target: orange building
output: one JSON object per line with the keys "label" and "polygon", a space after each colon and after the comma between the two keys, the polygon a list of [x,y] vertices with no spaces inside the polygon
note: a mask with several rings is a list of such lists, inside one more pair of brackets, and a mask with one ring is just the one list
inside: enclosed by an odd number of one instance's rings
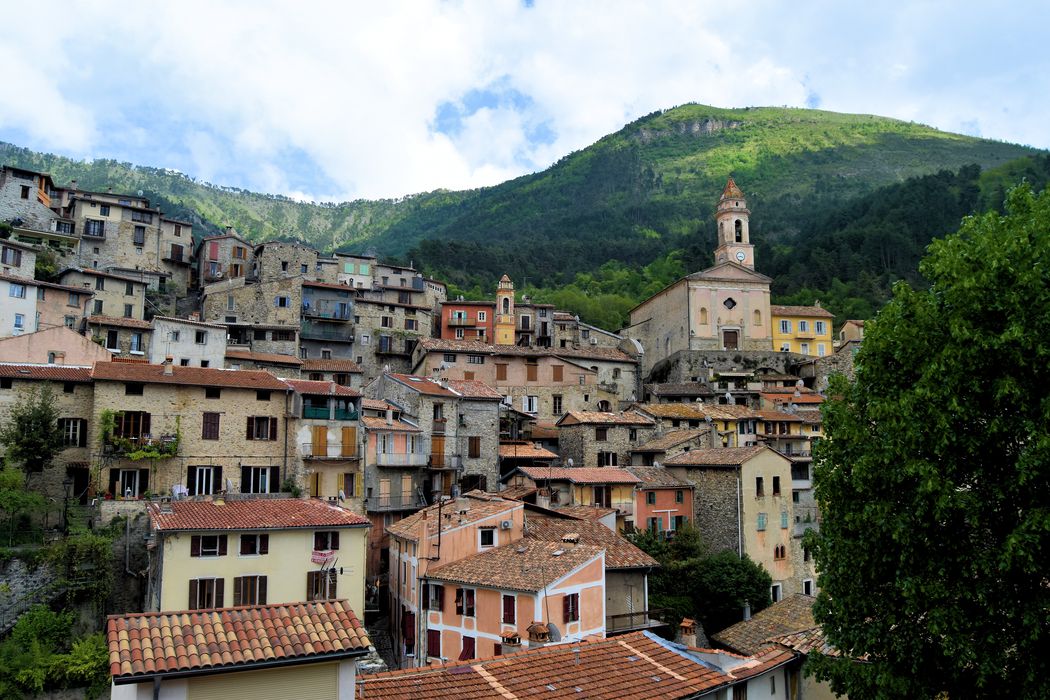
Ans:
{"label": "orange building", "polygon": [[475,340],[486,343],[493,343],[493,322],[496,306],[493,301],[468,301],[460,300],[443,302],[441,306],[441,311],[439,324],[440,338],[450,340]]}
{"label": "orange building", "polygon": [[635,522],[639,528],[644,528],[657,533],[672,533],[690,521],[693,511],[693,485],[663,467],[631,467],[627,470],[641,481],[635,487]]}

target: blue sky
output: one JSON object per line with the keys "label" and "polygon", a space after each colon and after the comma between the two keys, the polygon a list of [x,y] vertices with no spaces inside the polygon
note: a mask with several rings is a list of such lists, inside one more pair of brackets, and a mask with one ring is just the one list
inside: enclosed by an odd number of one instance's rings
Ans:
{"label": "blue sky", "polygon": [[68,2],[52,6],[44,16],[33,3],[0,0],[0,63],[5,73],[0,98],[0,140],[78,158],[104,157],[175,169],[212,183],[327,201],[484,186],[540,169],[646,113],[691,101],[721,106],[782,105],[881,115],[921,122],[943,129],[1050,149],[1050,61],[1044,48],[1050,36],[1050,2],[724,2],[481,0],[365,3],[325,2]]}

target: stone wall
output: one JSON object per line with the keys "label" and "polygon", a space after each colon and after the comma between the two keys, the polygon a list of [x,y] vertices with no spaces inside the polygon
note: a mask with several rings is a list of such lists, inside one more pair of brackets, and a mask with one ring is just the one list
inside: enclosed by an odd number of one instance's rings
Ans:
{"label": "stone wall", "polygon": [[686,469],[674,468],[674,473],[694,484],[694,522],[700,531],[705,542],[716,552],[724,550],[739,551],[737,468],[690,468]]}
{"label": "stone wall", "polygon": [[[359,299],[354,306],[355,322],[354,359],[361,367],[365,376],[379,376],[387,365],[393,373],[408,373],[412,371],[412,350],[420,338],[429,335],[433,317],[430,311],[410,306],[381,303]],[[387,350],[383,350],[383,335],[390,338]],[[415,321],[415,329],[407,328],[409,321]]]}
{"label": "stone wall", "polygon": [[38,602],[48,602],[47,593],[58,578],[57,573],[47,565],[32,567],[16,557],[0,563],[0,632],[6,631],[28,607]]}
{"label": "stone wall", "polygon": [[[524,411],[524,396],[535,396],[537,410],[534,415],[537,420],[546,421],[556,421],[565,413],[571,411],[596,411],[600,401],[607,401],[610,407],[614,409],[618,408],[616,395],[599,389],[596,384],[570,384],[550,386],[531,384],[524,386],[511,386],[500,383],[498,390],[512,398],[513,406],[516,410]],[[561,396],[561,411],[555,411],[554,400],[556,396]]]}
{"label": "stone wall", "polygon": [[795,365],[811,358],[793,353],[766,351],[747,351],[692,350],[677,352],[656,364],[646,379],[646,383],[679,383],[705,381],[710,370],[719,371],[752,371],[762,368],[772,369],[779,373],[790,373]]}
{"label": "stone wall", "polygon": [[841,374],[851,381],[855,380],[854,365],[854,352],[859,346],[854,343],[850,343],[844,348],[830,355],[807,362],[801,365],[800,374],[813,389],[819,392],[824,392],[827,388],[831,376],[835,374]]}
{"label": "stone wall", "polygon": [[[647,441],[654,435],[654,428],[640,425],[632,426],[614,424],[606,425],[585,424],[559,427],[559,450],[565,465],[570,457],[576,467],[584,467],[607,466],[599,464],[599,452],[612,452],[617,454],[617,466],[626,466],[631,464],[631,449]],[[606,428],[606,440],[598,440],[596,437],[598,428]]]}

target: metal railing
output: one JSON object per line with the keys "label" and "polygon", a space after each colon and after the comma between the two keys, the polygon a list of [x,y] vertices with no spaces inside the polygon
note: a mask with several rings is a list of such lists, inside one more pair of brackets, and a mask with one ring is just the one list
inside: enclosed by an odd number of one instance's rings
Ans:
{"label": "metal railing", "polygon": [[434,469],[444,469],[457,470],[462,469],[462,455],[458,454],[431,454],[429,457],[429,468]]}
{"label": "metal railing", "polygon": [[668,609],[654,609],[652,610],[640,611],[606,616],[606,633],[661,626],[667,624],[660,618],[667,618]]}
{"label": "metal railing", "polygon": [[423,453],[389,452],[384,452],[376,454],[376,462],[378,466],[387,467],[422,467],[427,465],[430,457],[430,455]]}
{"label": "metal railing", "polygon": [[333,310],[323,306],[314,306],[307,304],[303,304],[302,311],[304,316],[340,321],[345,321],[350,320],[353,316],[352,309],[347,308],[342,310],[337,309]]}
{"label": "metal railing", "polygon": [[306,458],[325,459],[359,459],[359,450],[357,445],[351,444],[333,444],[315,445],[313,442],[301,443],[302,450],[301,454]]}
{"label": "metal railing", "polygon": [[422,507],[424,505],[419,502],[420,499],[413,493],[406,494],[395,494],[383,496],[373,496],[365,498],[365,507],[367,511],[397,510],[414,509]]}
{"label": "metal railing", "polygon": [[300,328],[300,336],[304,339],[311,339],[330,340],[344,342],[354,342],[354,333],[353,328],[346,328],[345,325],[333,326],[330,324],[323,324],[306,321],[302,321]]}

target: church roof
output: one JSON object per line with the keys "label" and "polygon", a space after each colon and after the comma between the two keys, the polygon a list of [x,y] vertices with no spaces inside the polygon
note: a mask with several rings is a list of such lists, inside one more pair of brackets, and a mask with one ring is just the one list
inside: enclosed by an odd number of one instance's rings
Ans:
{"label": "church roof", "polygon": [[736,184],[731,175],[726,184],[720,199],[720,201],[728,199],[744,199],[745,195]]}
{"label": "church roof", "polygon": [[511,282],[511,278],[506,274],[505,274],[501,277],[500,282]]}
{"label": "church roof", "polygon": [[772,278],[733,261],[726,261],[700,271],[687,275],[685,279],[691,280],[710,279],[732,280],[751,279],[768,284],[772,282]]}

